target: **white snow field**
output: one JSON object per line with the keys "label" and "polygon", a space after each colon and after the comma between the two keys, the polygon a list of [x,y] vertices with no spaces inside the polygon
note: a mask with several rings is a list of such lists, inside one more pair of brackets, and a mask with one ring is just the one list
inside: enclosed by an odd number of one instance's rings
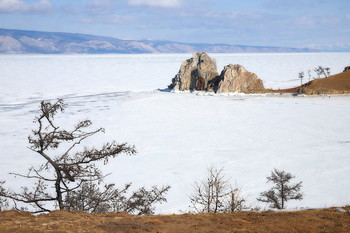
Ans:
{"label": "white snow field", "polygon": [[[27,137],[36,126],[33,122],[41,99],[63,98],[68,105],[65,112],[57,119],[63,127],[69,127],[79,120],[92,119],[95,128],[104,127],[106,132],[88,141],[89,145],[99,145],[113,139],[135,145],[138,152],[135,156],[120,155],[101,168],[106,173],[112,173],[105,181],[117,183],[121,187],[124,183],[133,182],[134,187],[168,184],[172,186],[167,196],[168,202],[158,206],[156,212],[161,214],[186,212],[190,203],[188,196],[192,193],[193,181],[204,178],[207,168],[213,165],[219,168],[224,167],[225,176],[242,188],[249,204],[267,208],[265,204],[255,201],[259,194],[270,187],[265,178],[275,168],[282,169],[296,175],[295,181],[303,181],[304,200],[287,202],[288,209],[305,208],[317,208],[350,204],[350,96],[322,96],[304,97],[260,95],[207,95],[191,93],[173,93],[157,91],[157,88],[165,88],[177,72],[182,61],[189,58],[190,54],[154,54],[150,55],[0,55],[0,180],[7,180],[7,186],[17,189],[28,182],[24,179],[15,178],[7,173],[14,172],[26,173],[29,166],[41,164],[43,160],[28,148]],[[208,54],[217,59],[219,72],[227,63],[238,63],[264,80],[265,87],[280,88],[291,87],[299,84],[298,73],[320,65],[330,67],[333,74],[341,72],[350,60],[350,53],[310,53],[306,54]]]}

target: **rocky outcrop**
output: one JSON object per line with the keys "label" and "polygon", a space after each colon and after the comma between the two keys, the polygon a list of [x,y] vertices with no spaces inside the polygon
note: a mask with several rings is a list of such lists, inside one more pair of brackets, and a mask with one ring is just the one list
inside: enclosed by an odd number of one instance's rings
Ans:
{"label": "rocky outcrop", "polygon": [[248,71],[242,66],[237,64],[233,65],[234,64],[230,64],[225,66],[223,71],[221,73],[219,81],[217,88],[217,93],[239,92],[246,93],[259,93],[265,90],[262,80],[258,78],[256,74]]}
{"label": "rocky outcrop", "polygon": [[349,71],[350,70],[350,66],[348,66],[344,68],[343,72]]}
{"label": "rocky outcrop", "polygon": [[237,92],[248,93],[259,93],[265,90],[262,82],[255,74],[248,71],[241,65],[226,65],[220,75],[218,74],[215,59],[211,58],[205,53],[193,53],[193,57],[187,60],[182,63],[179,71],[173,79],[171,84],[169,86],[170,89],[177,91],[193,90],[200,91],[211,91],[219,93]]}
{"label": "rocky outcrop", "polygon": [[172,82],[169,86],[170,89],[183,91],[188,90],[208,90],[208,83],[212,80],[219,75],[217,71],[216,60],[208,56],[206,53],[202,52],[203,53],[193,53],[193,57],[187,60],[182,63],[179,71],[176,75],[172,80]]}

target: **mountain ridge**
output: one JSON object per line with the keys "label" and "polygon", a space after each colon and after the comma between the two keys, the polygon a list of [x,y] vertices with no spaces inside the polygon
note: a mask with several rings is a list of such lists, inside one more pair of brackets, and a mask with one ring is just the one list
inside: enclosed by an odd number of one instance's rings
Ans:
{"label": "mountain ridge", "polygon": [[214,53],[259,53],[268,52],[272,53],[285,52],[318,52],[318,50],[306,48],[295,48],[268,46],[257,46],[235,45],[225,44],[189,43],[160,40],[124,40],[112,37],[91,35],[87,34],[59,32],[50,32],[26,30],[8,29],[0,28],[0,54],[88,54],[100,54],[115,53],[126,54],[149,53],[187,53],[203,51]]}

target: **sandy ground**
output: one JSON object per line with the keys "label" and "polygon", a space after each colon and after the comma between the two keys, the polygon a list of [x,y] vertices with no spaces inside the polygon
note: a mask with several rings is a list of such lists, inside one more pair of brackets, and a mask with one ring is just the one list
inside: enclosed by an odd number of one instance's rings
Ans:
{"label": "sandy ground", "polygon": [[[48,214],[43,214],[35,216],[27,212],[8,211],[0,212],[0,232],[4,233],[11,232],[24,232],[28,233],[35,232],[120,232],[222,232],[333,232],[350,232],[350,213],[337,211],[333,208],[319,210],[311,210],[288,212],[242,212],[231,214],[199,214],[134,216],[123,213],[113,213],[93,215],[82,212],[77,212],[55,211]],[[342,208],[342,210],[350,210],[350,206]]]}

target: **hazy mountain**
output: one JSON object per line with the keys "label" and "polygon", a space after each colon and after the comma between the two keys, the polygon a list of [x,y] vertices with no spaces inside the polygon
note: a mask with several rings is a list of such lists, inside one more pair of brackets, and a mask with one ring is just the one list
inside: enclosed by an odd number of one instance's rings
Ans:
{"label": "hazy mountain", "polygon": [[185,53],[201,51],[216,53],[245,53],[252,52],[256,53],[263,52],[312,52],[316,50],[305,48],[290,48],[280,47],[258,46],[229,45],[225,44],[200,44],[182,43],[169,41],[133,40],[125,40],[109,37],[70,33],[46,32],[21,30],[3,29],[0,28],[0,53],[7,54],[37,53],[44,54],[80,53],[167,53]]}

